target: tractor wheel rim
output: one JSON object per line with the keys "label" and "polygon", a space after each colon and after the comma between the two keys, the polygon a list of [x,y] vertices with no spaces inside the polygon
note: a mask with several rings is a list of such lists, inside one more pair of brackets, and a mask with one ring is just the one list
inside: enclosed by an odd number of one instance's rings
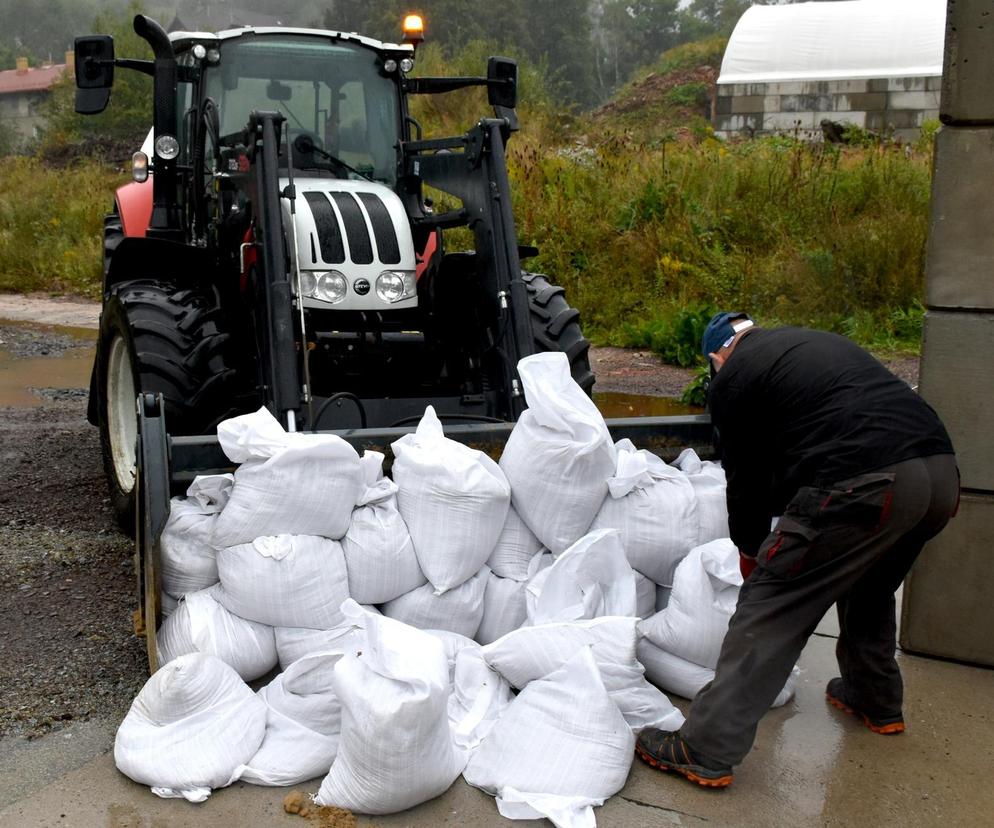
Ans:
{"label": "tractor wheel rim", "polygon": [[118,486],[123,493],[130,493],[134,487],[136,472],[137,415],[136,402],[137,395],[128,348],[123,338],[117,335],[112,342],[107,369],[107,423],[111,455]]}

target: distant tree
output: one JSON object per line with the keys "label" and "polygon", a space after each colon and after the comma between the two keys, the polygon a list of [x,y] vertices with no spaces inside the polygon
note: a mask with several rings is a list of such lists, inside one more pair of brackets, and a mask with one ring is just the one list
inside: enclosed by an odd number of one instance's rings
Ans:
{"label": "distant tree", "polygon": [[602,92],[606,93],[624,83],[635,68],[652,62],[658,55],[681,42],[679,0],[605,0],[600,25],[601,41],[597,56],[602,65],[600,73]]}

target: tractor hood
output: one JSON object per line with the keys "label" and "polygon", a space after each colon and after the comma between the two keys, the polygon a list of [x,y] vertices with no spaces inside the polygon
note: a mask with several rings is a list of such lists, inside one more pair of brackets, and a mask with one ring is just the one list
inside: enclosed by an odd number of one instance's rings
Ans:
{"label": "tractor hood", "polygon": [[[281,199],[293,268],[299,262],[305,307],[313,309],[386,311],[417,307],[415,273],[416,259],[409,221],[400,199],[391,189],[377,182],[294,176],[296,195],[295,241],[290,231],[290,200]],[[289,184],[284,177],[280,182],[281,191]],[[338,301],[328,301],[330,295]]]}

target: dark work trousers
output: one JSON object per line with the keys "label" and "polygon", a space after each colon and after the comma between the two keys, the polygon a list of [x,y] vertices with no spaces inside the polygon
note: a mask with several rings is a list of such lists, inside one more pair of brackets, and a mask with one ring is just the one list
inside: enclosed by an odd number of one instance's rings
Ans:
{"label": "dark work trousers", "polygon": [[802,487],[789,503],[775,530],[767,537],[758,554],[758,566],[744,583],[720,653],[713,681],[696,697],[681,733],[691,749],[719,767],[738,765],[753,745],[758,722],[782,688],[808,639],[832,604],[837,604],[840,626],[837,655],[848,698],[870,715],[891,716],[901,713],[903,686],[896,660],[895,593],[926,541],[938,533],[956,511],[959,495],[959,477],[954,455],[937,455],[907,461],[835,484],[829,488]]}

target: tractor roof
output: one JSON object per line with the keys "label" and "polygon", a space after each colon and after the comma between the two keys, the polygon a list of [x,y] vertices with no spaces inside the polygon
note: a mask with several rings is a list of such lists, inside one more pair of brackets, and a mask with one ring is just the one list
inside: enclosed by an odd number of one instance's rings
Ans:
{"label": "tractor roof", "polygon": [[273,35],[304,35],[321,37],[333,40],[344,40],[358,43],[366,47],[379,51],[396,53],[410,52],[413,56],[414,48],[411,44],[401,44],[387,43],[354,33],[304,28],[278,27],[259,27],[248,26],[240,28],[225,30],[218,33],[179,31],[169,33],[169,38],[175,49],[182,50],[197,43],[205,44],[238,38],[249,34],[262,36]]}

